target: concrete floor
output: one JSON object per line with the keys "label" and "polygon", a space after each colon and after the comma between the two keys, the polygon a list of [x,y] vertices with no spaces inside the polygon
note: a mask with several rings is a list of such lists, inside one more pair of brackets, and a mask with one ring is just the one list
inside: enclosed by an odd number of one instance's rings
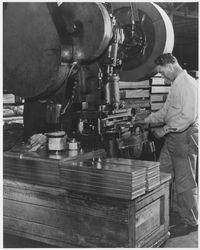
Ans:
{"label": "concrete floor", "polygon": [[193,232],[187,235],[173,238],[169,238],[166,242],[163,247],[166,248],[198,248],[198,232]]}
{"label": "concrete floor", "polygon": [[[176,236],[176,234],[174,238],[170,238],[164,243],[162,247],[165,248],[198,248],[198,231],[194,232],[192,232],[188,234],[181,236]],[[170,228],[174,227],[174,226],[179,224],[180,223],[180,219],[177,213],[171,213],[170,218]]]}

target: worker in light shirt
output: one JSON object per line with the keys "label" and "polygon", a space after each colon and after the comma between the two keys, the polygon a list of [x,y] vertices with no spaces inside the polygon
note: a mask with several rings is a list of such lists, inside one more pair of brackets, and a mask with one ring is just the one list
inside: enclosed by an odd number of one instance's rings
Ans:
{"label": "worker in light shirt", "polygon": [[171,172],[174,177],[174,183],[177,201],[177,209],[181,219],[181,224],[177,226],[176,233],[188,233],[192,231],[196,231],[198,227],[197,223],[198,217],[197,188],[196,177],[197,158],[198,124],[198,92],[197,81],[189,75],[186,71],[182,69],[177,60],[172,54],[162,54],[155,61],[157,71],[166,79],[172,82],[171,89],[163,108],[156,112],[151,114],[143,120],[146,123],[151,123],[162,122],[165,124],[163,127],[155,129],[154,133],[157,138],[165,137],[165,141],[160,156],[160,163],[161,171],[167,172]]}

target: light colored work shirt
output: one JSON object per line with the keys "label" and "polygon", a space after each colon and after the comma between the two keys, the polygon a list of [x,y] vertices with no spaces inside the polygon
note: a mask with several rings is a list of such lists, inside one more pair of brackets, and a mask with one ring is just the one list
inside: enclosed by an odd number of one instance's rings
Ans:
{"label": "light colored work shirt", "polygon": [[172,130],[175,132],[181,132],[188,128],[191,125],[198,122],[198,85],[197,81],[193,78],[184,70],[177,77],[172,84],[171,88],[166,101],[163,107],[158,111],[149,115],[145,120],[146,123],[150,123],[163,122],[165,123],[164,129],[166,133]]}

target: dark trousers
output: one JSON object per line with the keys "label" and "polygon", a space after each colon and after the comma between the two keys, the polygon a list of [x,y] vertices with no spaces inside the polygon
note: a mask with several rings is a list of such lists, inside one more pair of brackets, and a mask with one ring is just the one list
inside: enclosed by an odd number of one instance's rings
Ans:
{"label": "dark trousers", "polygon": [[197,146],[194,141],[194,137],[196,140],[198,137],[198,126],[190,126],[186,131],[179,133],[171,133],[166,136],[165,142],[160,155],[160,161],[161,171],[166,172],[172,172],[173,181],[172,186],[173,194],[172,196],[173,206],[179,213],[183,221],[188,224],[192,225],[196,225],[198,222],[198,192],[196,178],[197,156],[198,152],[197,150]]}

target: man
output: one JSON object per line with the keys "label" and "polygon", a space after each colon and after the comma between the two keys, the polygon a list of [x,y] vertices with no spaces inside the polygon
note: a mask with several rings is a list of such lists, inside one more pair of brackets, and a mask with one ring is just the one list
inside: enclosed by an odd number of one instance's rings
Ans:
{"label": "man", "polygon": [[197,145],[195,145],[195,138],[197,143],[198,133],[198,110],[197,112],[198,104],[198,89],[196,80],[189,75],[186,71],[182,69],[177,60],[172,54],[162,54],[155,60],[157,72],[161,74],[166,79],[172,82],[171,89],[166,101],[162,109],[150,115],[144,119],[145,123],[163,122],[165,125],[161,128],[155,129],[155,137],[160,138],[165,137],[165,142],[160,155],[161,171],[167,172],[172,171],[174,178],[175,190],[177,197],[178,212],[182,221],[182,225],[177,226],[177,230],[181,231],[185,230],[185,232],[196,231],[198,226],[197,225],[198,221],[197,184],[195,179],[197,162]]}

